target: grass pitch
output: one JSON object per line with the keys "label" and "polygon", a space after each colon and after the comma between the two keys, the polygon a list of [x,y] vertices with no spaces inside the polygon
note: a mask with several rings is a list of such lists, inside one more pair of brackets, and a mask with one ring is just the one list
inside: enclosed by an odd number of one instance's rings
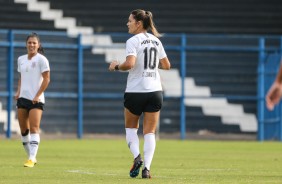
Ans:
{"label": "grass pitch", "polygon": [[[137,178],[129,178],[129,172],[133,159],[127,147],[125,140],[91,140],[87,139],[77,140],[46,140],[42,139],[37,159],[39,163],[33,168],[24,168],[23,166],[26,156],[20,140],[1,140],[0,141],[0,184],[92,184],[105,183],[114,184],[118,183],[122,184],[131,183],[137,184],[142,183],[162,184],[167,183],[179,184],[186,183],[202,183],[206,184],[213,183],[217,184],[236,183],[282,183],[282,146],[280,142],[241,142],[227,141],[223,142],[215,141],[200,141],[158,140],[157,147],[151,168],[152,180],[147,180],[141,179],[140,173]],[[143,145],[142,139],[140,144]]]}

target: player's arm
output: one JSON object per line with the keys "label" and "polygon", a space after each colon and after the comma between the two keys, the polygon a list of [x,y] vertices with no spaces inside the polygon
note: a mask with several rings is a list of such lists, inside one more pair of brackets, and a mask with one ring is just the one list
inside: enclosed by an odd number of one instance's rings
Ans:
{"label": "player's arm", "polygon": [[279,83],[277,84],[282,84],[282,66],[280,66],[280,68],[275,80],[275,82]]}
{"label": "player's arm", "polygon": [[134,67],[136,61],[136,57],[132,55],[130,55],[126,57],[126,61],[118,65],[118,69],[116,65],[115,68],[116,66],[116,69],[124,71],[129,70]]}
{"label": "player's arm", "polygon": [[166,56],[165,58],[160,59],[159,65],[159,69],[169,70],[171,67],[171,65],[169,60]]}
{"label": "player's arm", "polygon": [[21,74],[19,74],[18,85],[17,86],[17,90],[14,97],[16,101],[18,98],[19,98],[21,86]]}
{"label": "player's arm", "polygon": [[120,64],[116,61],[114,61],[110,64],[109,69],[111,71],[119,70],[124,71],[125,71],[129,70],[134,67],[136,61],[136,57],[132,55],[128,55],[126,58],[126,61]]}
{"label": "player's arm", "polygon": [[269,110],[273,110],[274,106],[279,103],[280,100],[282,95],[282,66],[280,66],[280,68],[275,80],[269,90],[265,98],[266,100],[266,105]]}
{"label": "player's arm", "polygon": [[50,82],[50,71],[46,71],[42,73],[43,80],[41,85],[34,99],[33,98],[33,102],[39,102],[38,100],[40,95],[46,90]]}

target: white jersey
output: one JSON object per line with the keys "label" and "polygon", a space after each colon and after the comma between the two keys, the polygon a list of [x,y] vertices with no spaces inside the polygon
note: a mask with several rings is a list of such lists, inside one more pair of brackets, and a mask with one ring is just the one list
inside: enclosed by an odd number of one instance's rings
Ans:
{"label": "white jersey", "polygon": [[[20,93],[19,97],[25,98],[31,100],[33,100],[38,91],[39,90],[43,80],[42,73],[46,71],[50,71],[49,62],[46,57],[39,53],[38,53],[34,56],[33,56],[31,60],[28,59],[28,55],[23,55],[18,58],[18,66],[17,70],[21,75],[21,82]],[[45,103],[45,100],[44,93],[42,93],[39,98],[39,102]]]}
{"label": "white jersey", "polygon": [[127,40],[126,45],[126,56],[132,55],[136,57],[136,62],[133,68],[129,70],[129,74],[127,80],[127,84],[125,92],[147,92],[162,91],[161,79],[158,70],[159,60],[165,58],[166,54],[162,44],[158,38],[153,35],[149,33],[140,33]]}

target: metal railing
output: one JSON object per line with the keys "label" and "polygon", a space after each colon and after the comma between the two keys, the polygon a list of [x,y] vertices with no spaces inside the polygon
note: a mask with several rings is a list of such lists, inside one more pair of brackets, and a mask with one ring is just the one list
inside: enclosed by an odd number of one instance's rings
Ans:
{"label": "metal railing", "polygon": [[[173,39],[176,38],[180,40],[179,45],[165,45],[166,51],[173,50],[179,52],[180,56],[181,68],[180,72],[181,76],[180,112],[180,139],[186,139],[186,108],[184,102],[186,98],[194,98],[194,97],[185,95],[185,87],[184,83],[186,75],[186,59],[189,58],[188,52],[195,51],[203,52],[207,51],[228,52],[248,52],[257,53],[258,57],[258,68],[257,72],[258,76],[258,87],[256,96],[240,95],[222,95],[228,99],[244,99],[257,101],[258,106],[257,107],[258,110],[257,115],[259,125],[258,134],[258,140],[264,140],[263,136],[265,119],[264,115],[265,110],[264,97],[265,93],[264,82],[264,77],[265,73],[264,68],[264,63],[267,53],[272,52],[277,52],[281,54],[282,48],[282,37],[276,36],[248,36],[240,35],[236,36],[230,35],[214,35],[180,34],[165,34],[164,37]],[[78,88],[77,92],[64,93],[60,92],[45,92],[47,98],[74,98],[78,100],[78,105],[77,109],[78,113],[77,122],[77,137],[81,138],[83,134],[83,98],[122,98],[121,94],[106,93],[102,94],[98,93],[85,93],[83,90],[83,59],[84,61],[83,54],[84,50],[90,48],[90,46],[83,46],[81,39],[81,34],[77,38],[77,43],[49,43],[44,42],[44,47],[46,48],[69,49],[76,50],[78,54],[77,57],[77,68],[78,66],[77,74],[78,78],[77,83]],[[0,91],[0,97],[7,97],[8,125],[6,133],[7,138],[11,138],[11,130],[10,130],[12,106],[14,91],[13,87],[14,85],[14,78],[13,74],[14,68],[14,48],[19,47],[25,47],[25,41],[15,41],[15,35],[23,34],[27,35],[32,31],[28,30],[0,30],[0,35],[9,39],[0,39],[0,48],[9,48],[7,55],[8,55],[7,66],[8,66],[7,77],[7,91]],[[239,45],[209,45],[211,46],[201,45],[189,44],[189,39],[197,37],[201,38],[224,39],[252,39],[257,41],[257,45],[249,45],[245,46]],[[67,33],[61,32],[37,31],[38,35],[54,35],[67,37]],[[275,40],[279,42],[279,46],[267,45],[266,40]],[[120,36],[124,36],[127,34],[109,33],[109,35]],[[210,98],[223,97],[220,95],[212,95]],[[94,47],[106,47],[104,46],[94,45]],[[170,98],[170,96],[165,96],[165,98]]]}

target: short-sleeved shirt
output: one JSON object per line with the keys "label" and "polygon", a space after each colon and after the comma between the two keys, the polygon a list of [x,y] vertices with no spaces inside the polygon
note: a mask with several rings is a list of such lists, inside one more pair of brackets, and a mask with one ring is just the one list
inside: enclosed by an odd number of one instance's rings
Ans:
{"label": "short-sleeved shirt", "polygon": [[125,92],[147,92],[162,91],[161,79],[158,70],[159,60],[164,58],[167,56],[161,42],[158,38],[153,35],[149,33],[140,33],[136,35],[127,40],[126,45],[126,56],[132,55],[136,57],[136,61],[135,65],[129,72],[127,80],[127,84]]}
{"label": "short-sleeved shirt", "polygon": [[[28,59],[28,55],[23,55],[18,58],[18,66],[17,70],[21,75],[21,82],[20,93],[19,97],[25,98],[31,100],[33,100],[38,91],[39,90],[43,80],[42,73],[48,71],[50,71],[49,62],[47,58],[38,52],[36,55],[31,58],[31,60]],[[39,102],[45,103],[45,100],[44,93],[42,93],[39,98]]]}

